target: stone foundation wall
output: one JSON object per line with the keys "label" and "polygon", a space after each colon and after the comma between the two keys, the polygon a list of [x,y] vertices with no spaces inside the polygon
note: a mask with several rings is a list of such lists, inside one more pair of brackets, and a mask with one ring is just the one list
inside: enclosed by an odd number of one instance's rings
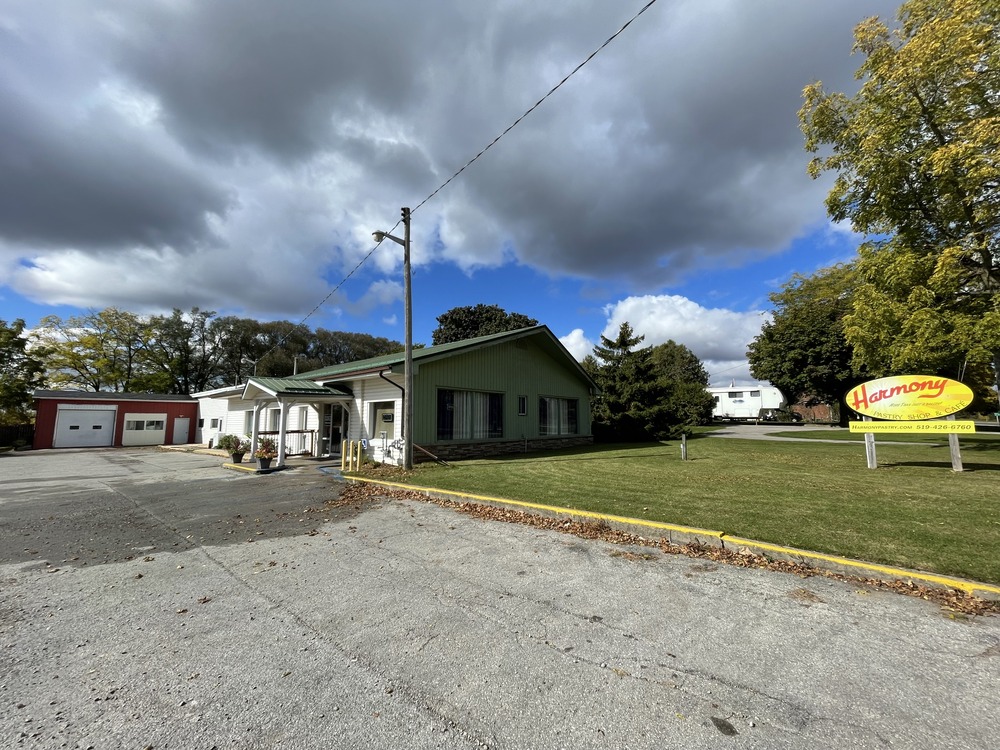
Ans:
{"label": "stone foundation wall", "polygon": [[[565,436],[559,437],[522,440],[492,441],[481,443],[451,443],[420,446],[436,457],[448,461],[519,454],[542,451],[549,451],[591,445],[593,441],[593,436]],[[434,460],[430,456],[415,447],[413,453],[413,462],[418,463]]]}

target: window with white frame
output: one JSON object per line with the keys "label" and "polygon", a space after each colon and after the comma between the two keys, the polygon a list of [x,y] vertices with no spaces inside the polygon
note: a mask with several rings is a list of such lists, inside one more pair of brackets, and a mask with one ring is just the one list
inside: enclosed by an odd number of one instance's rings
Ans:
{"label": "window with white frame", "polygon": [[578,401],[574,399],[539,397],[539,434],[543,436],[578,434]]}
{"label": "window with white frame", "polygon": [[250,435],[253,433],[254,415],[253,409],[244,411],[244,426],[243,431],[245,435]]}
{"label": "window with white frame", "polygon": [[438,389],[437,440],[486,439],[503,437],[503,394],[445,389]]}
{"label": "window with white frame", "polygon": [[165,429],[165,420],[146,420],[140,419],[138,420],[126,420],[125,425],[125,430],[130,431],[161,431]]}

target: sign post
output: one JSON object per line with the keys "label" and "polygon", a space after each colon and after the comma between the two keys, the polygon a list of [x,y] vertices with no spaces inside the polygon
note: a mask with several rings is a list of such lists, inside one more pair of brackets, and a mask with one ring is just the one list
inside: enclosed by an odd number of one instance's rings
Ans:
{"label": "sign post", "polygon": [[[867,430],[864,434],[866,456],[868,469],[873,469],[877,468],[877,462],[875,442],[875,436],[873,432]],[[872,418],[864,415],[863,420],[866,422],[871,422]]]}
{"label": "sign post", "polygon": [[[964,469],[960,453],[958,434],[951,431],[948,435],[950,454],[952,466],[952,470],[956,472],[962,472]],[[951,422],[955,421],[955,415],[948,415],[947,420]]]}
{"label": "sign post", "polygon": [[[869,469],[877,468],[875,449],[875,433],[948,433],[952,467],[955,472],[963,471],[957,433],[976,431],[972,421],[956,421],[954,415],[972,402],[973,394],[970,388],[958,381],[935,376],[921,375],[903,375],[864,382],[847,393],[845,401],[849,407],[863,415],[863,423],[851,423],[850,432],[864,432],[867,463]],[[947,416],[947,421],[934,421]],[[888,421],[874,422],[872,418]]]}

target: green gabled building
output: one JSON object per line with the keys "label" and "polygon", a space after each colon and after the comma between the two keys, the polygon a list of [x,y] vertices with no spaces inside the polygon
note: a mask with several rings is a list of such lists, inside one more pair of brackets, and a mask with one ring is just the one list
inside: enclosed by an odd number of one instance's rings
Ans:
{"label": "green gabled building", "polygon": [[[596,387],[586,372],[545,325],[539,326],[413,350],[413,423],[414,459],[418,461],[429,453],[442,458],[493,455],[591,443],[590,398]],[[368,452],[375,460],[396,463],[400,460],[403,401],[403,352],[321,369],[299,375],[323,386],[351,390],[351,402],[342,404],[343,439],[368,440]]]}
{"label": "green gabled building", "polygon": [[[496,455],[573,446],[592,443],[590,401],[597,387],[581,366],[545,325],[522,329],[413,350],[413,426],[414,460],[419,462],[433,456],[445,459]],[[266,432],[276,436],[286,449],[279,454],[279,464],[287,453],[337,454],[343,441],[364,441],[366,454],[380,463],[402,463],[404,391],[404,353],[400,352],[302,373],[290,378],[250,378],[246,385],[194,395],[201,401],[201,413],[211,424],[204,440],[227,433],[256,435]]]}

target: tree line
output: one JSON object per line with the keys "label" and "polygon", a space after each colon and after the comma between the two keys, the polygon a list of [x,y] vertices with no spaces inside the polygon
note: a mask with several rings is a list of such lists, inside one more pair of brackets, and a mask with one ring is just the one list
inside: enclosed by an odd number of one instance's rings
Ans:
{"label": "tree line", "polygon": [[[169,315],[142,316],[112,307],[66,318],[47,316],[29,338],[20,319],[10,326],[0,320],[0,421],[16,423],[30,420],[31,391],[42,386],[93,391],[188,394],[243,382],[251,375],[278,377],[401,351],[401,343],[367,334],[315,329],[285,321],[266,322],[230,316],[223,317],[195,308],[186,313],[176,309]],[[644,337],[636,336],[628,323],[623,323],[615,339],[604,338],[582,365],[600,389],[592,404],[594,435],[599,439],[620,441],[665,439],[711,418],[713,401],[705,389],[709,378],[699,359],[688,348],[670,341],[655,347],[638,347]],[[509,313],[495,305],[479,305],[453,308],[439,316],[431,338],[436,345],[537,325],[538,321],[520,313]]]}
{"label": "tree line", "polygon": [[288,321],[263,321],[232,316],[216,317],[216,313],[195,308],[186,313],[176,308],[170,315],[143,316],[113,307],[65,318],[47,315],[30,335],[25,332],[24,320],[0,321],[0,412],[8,422],[24,418],[30,406],[30,392],[40,386],[91,391],[188,394],[243,382],[251,375],[282,377],[319,368],[400,351],[404,348],[399,342],[362,333],[315,329]]}

